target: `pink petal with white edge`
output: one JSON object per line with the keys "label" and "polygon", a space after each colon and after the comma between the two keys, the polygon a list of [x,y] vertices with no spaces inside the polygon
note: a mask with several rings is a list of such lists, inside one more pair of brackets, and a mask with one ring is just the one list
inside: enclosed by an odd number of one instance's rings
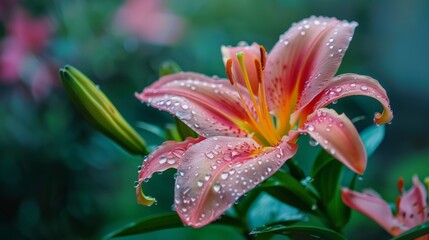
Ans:
{"label": "pink petal with white edge", "polygon": [[272,49],[267,58],[267,66],[265,70],[266,88],[270,109],[275,110],[283,106],[288,99],[284,96],[292,96],[295,90],[299,101],[299,106],[305,106],[316,95],[335,74],[349,45],[357,23],[353,22],[341,21],[334,18],[316,17],[311,17],[293,25],[285,34],[281,36],[279,41]]}
{"label": "pink petal with white edge", "polygon": [[[248,133],[242,130],[243,126],[236,125],[245,122],[250,122],[247,115],[243,109],[238,93],[228,80],[213,79],[200,74],[190,73],[180,73],[166,76],[157,81],[149,87],[145,88],[141,94],[136,94],[137,98],[155,108],[169,112],[177,117],[200,135],[205,137],[218,136],[228,136],[247,137]],[[243,91],[243,97],[249,106],[248,95]]]}
{"label": "pink petal with white edge", "polygon": [[148,157],[144,159],[140,170],[138,176],[138,184],[136,187],[136,193],[137,199],[140,204],[150,206],[155,202],[155,199],[150,197],[145,196],[142,190],[141,185],[143,181],[152,177],[155,172],[162,172],[170,168],[177,168],[181,160],[183,154],[188,148],[204,139],[202,136],[196,139],[188,137],[184,142],[167,141],[165,142],[154,150]]}
{"label": "pink petal with white edge", "polygon": [[260,60],[261,56],[260,51],[260,46],[254,42],[251,46],[246,46],[230,47],[222,46],[221,49],[224,65],[228,59],[232,59],[232,73],[235,81],[239,83],[243,86],[246,86],[238,58],[236,56],[237,53],[242,52],[244,53],[244,61],[250,82],[253,92],[256,96],[258,94],[259,82],[257,75],[257,71],[256,69],[254,60],[256,59]]}
{"label": "pink petal with white edge", "polygon": [[366,152],[362,142],[356,129],[350,120],[344,114],[338,115],[333,109],[319,109],[307,117],[307,121],[304,125],[304,129],[300,131],[306,132],[333,156],[353,171],[359,174],[363,173],[366,167]]}
{"label": "pink petal with white edge", "polygon": [[345,204],[350,207],[358,211],[371,218],[387,231],[394,236],[401,234],[405,230],[398,222],[393,216],[389,205],[381,198],[370,195],[360,193],[344,188],[342,190],[342,199]]}
{"label": "pink petal with white edge", "polygon": [[297,147],[294,143],[289,143],[287,137],[283,138],[279,145],[262,150],[256,141],[250,138],[218,137],[213,137],[199,143],[191,147],[184,155],[178,170],[178,176],[176,180],[175,199],[175,206],[177,212],[185,224],[195,227],[201,227],[215,220],[245,193],[269,177],[281,167],[283,163],[295,154]]}
{"label": "pink petal with white edge", "polygon": [[417,226],[428,221],[428,212],[426,200],[427,193],[425,188],[416,175],[413,178],[413,187],[402,195],[401,198],[398,211],[398,216],[408,228],[412,228]]}
{"label": "pink petal with white edge", "polygon": [[383,107],[383,111],[381,114],[376,112],[374,120],[376,124],[384,124],[389,122],[393,119],[393,114],[390,105],[389,99],[384,88],[380,85],[378,81],[368,76],[347,73],[349,74],[344,74],[334,77],[325,87],[309,104],[298,111],[294,116],[295,118],[303,112],[312,112],[316,109],[324,107],[337,100],[344,97],[358,95],[371,97],[379,101]]}

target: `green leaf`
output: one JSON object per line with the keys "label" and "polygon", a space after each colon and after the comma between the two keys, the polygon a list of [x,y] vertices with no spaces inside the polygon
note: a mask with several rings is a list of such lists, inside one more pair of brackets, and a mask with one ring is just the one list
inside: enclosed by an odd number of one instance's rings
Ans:
{"label": "green leaf", "polygon": [[[349,222],[351,215],[351,208],[345,205],[343,201],[342,202],[341,191],[338,187],[333,198],[327,207],[327,211],[330,219],[330,226],[331,224],[334,229],[340,230],[345,227],[348,222]],[[349,188],[353,190],[355,186],[357,176],[355,173],[350,183]]]}
{"label": "green leaf", "polygon": [[174,118],[176,125],[177,130],[179,134],[182,139],[182,141],[186,139],[188,137],[198,138],[198,134],[193,130],[185,124],[180,120],[178,118],[174,117]]}
{"label": "green leaf", "polygon": [[176,213],[165,213],[167,214],[162,214],[154,216],[151,216],[135,222],[133,222],[124,227],[123,228],[111,233],[104,237],[104,239],[109,239],[115,237],[126,236],[140,234],[165,229],[176,228],[183,227],[183,224],[179,217]]}
{"label": "green leaf", "polygon": [[298,180],[301,180],[305,178],[306,176],[302,169],[301,169],[297,163],[294,159],[289,159],[286,163],[287,167],[288,166],[290,174]]}
{"label": "green leaf", "polygon": [[60,76],[66,91],[69,97],[86,120],[96,129],[101,132],[119,145],[127,151],[133,154],[147,155],[148,153],[145,142],[120,114],[120,113],[107,97],[90,79],[77,69],[71,66],[66,66],[60,69]]}
{"label": "green leaf", "polygon": [[311,212],[315,210],[316,205],[317,201],[316,197],[313,195],[309,189],[305,187],[297,180],[288,173],[282,170],[279,170],[270,178],[266,181],[254,189],[257,191],[264,191],[275,197],[279,200],[285,203],[302,210],[307,212]]}
{"label": "green leaf", "polygon": [[427,222],[407,231],[396,237],[392,238],[392,240],[412,240],[422,236],[429,235],[429,222]]}
{"label": "green leaf", "polygon": [[166,130],[165,139],[167,140],[171,140],[179,142],[183,141],[183,139],[181,137],[179,132],[178,131],[177,126],[173,123],[168,123],[165,128]]}
{"label": "green leaf", "polygon": [[304,239],[309,240],[313,239],[322,240],[345,240],[346,238],[340,234],[331,230],[323,228],[311,226],[291,226],[277,225],[275,226],[265,227],[256,229],[251,232],[250,231],[250,235],[265,236],[269,236],[275,234],[279,234],[284,235],[288,237],[293,240],[300,240]]}
{"label": "green leaf", "polygon": [[342,167],[343,167],[342,163],[336,160],[330,155],[326,151],[322,150],[318,156],[313,166],[312,172],[313,180],[312,184],[318,192],[321,200],[324,205],[327,206],[333,197],[336,191],[338,191],[339,180],[341,175]]}
{"label": "green leaf", "polygon": [[[117,237],[129,236],[134,235],[147,233],[165,229],[180,228],[184,226],[179,216],[174,212],[169,213],[165,213],[153,216],[151,216],[135,222],[133,222],[124,227],[105,236],[104,239],[109,239]],[[237,227],[241,228],[240,221],[234,218],[225,215],[211,224],[218,224]]]}
{"label": "green leaf", "polygon": [[266,193],[262,192],[255,200],[250,207],[247,213],[247,221],[250,228],[258,227],[281,223],[290,225],[299,221],[308,221],[308,216],[297,209],[286,204],[273,197]]}
{"label": "green leaf", "polygon": [[329,214],[330,220],[330,224],[333,228],[337,230],[341,230],[349,221],[351,216],[351,209],[343,203],[341,196],[341,192],[339,188],[335,193],[333,198],[330,202],[327,207],[327,210]]}
{"label": "green leaf", "polygon": [[385,126],[383,125],[373,125],[369,127],[360,132],[360,136],[364,145],[365,149],[367,153],[367,157],[370,157],[375,151],[381,143],[384,138],[385,134]]}

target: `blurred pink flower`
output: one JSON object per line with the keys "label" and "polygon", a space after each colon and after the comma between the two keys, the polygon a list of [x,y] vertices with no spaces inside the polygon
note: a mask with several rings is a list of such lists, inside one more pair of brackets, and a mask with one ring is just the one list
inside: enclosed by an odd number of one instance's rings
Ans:
{"label": "blurred pink flower", "polygon": [[49,41],[53,32],[53,27],[47,17],[34,18],[28,14],[25,10],[18,8],[13,12],[9,21],[6,20],[6,36],[0,44],[0,82],[7,83],[14,83],[22,80],[29,84],[34,97],[39,98],[48,93],[54,81],[46,63],[38,57],[41,52]]}
{"label": "blurred pink flower", "polygon": [[[402,177],[398,183],[398,187],[401,194],[398,198],[396,204],[397,210],[395,216],[394,216],[388,203],[381,198],[378,194],[371,190],[367,190],[362,193],[355,192],[346,188],[342,190],[342,199],[346,205],[368,216],[376,222],[393,236],[399,235],[403,232],[429,221],[429,211],[426,200],[427,192],[423,185],[416,175],[413,179],[413,185],[411,189],[407,191],[404,191]],[[417,239],[421,240],[429,240],[429,235],[427,235]]]}
{"label": "blurred pink flower", "polygon": [[118,31],[135,35],[142,40],[152,43],[163,45],[170,45],[178,41],[184,29],[184,20],[178,16],[168,11],[164,5],[162,0],[126,0],[124,3],[116,13],[115,22],[118,28]]}

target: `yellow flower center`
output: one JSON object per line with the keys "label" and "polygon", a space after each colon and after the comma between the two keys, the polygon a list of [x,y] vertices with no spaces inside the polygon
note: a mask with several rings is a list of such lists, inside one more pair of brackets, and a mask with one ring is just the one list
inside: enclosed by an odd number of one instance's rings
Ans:
{"label": "yellow flower center", "polygon": [[[248,117],[249,121],[239,124],[250,133],[254,133],[253,138],[262,145],[269,146],[275,146],[281,139],[281,135],[277,132],[275,124],[273,121],[272,116],[269,112],[267,102],[265,88],[263,78],[263,70],[265,66],[265,49],[261,46],[261,59],[254,58],[254,66],[256,70],[259,87],[258,88],[258,93],[253,92],[251,83],[245,63],[244,58],[244,52],[240,52],[236,54],[245,83],[245,87],[250,97],[251,103],[250,109],[244,98],[241,88],[234,79],[232,72],[232,59],[228,59],[226,66],[226,72],[231,83],[236,89],[240,97],[240,102]],[[251,110],[255,111],[256,115],[255,117]]]}

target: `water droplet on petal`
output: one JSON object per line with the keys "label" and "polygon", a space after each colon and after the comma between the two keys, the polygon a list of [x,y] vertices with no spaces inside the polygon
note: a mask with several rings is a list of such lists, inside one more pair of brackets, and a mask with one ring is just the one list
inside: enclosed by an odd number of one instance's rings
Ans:
{"label": "water droplet on petal", "polygon": [[213,159],[214,158],[214,154],[212,152],[208,152],[207,154],[206,152],[206,155],[209,159]]}
{"label": "water droplet on petal", "polygon": [[175,159],[171,159],[173,158],[167,160],[168,165],[169,164],[172,165],[176,163]]}
{"label": "water droplet on petal", "polygon": [[309,144],[311,146],[318,146],[319,144],[317,141],[311,138],[310,137]]}
{"label": "water droplet on petal", "polygon": [[213,190],[216,192],[218,192],[219,191],[221,187],[219,183],[215,183],[213,186]]}
{"label": "water droplet on petal", "polygon": [[369,90],[368,89],[368,87],[364,86],[362,86],[359,88],[363,91]]}
{"label": "water droplet on petal", "polygon": [[200,180],[197,181],[197,186],[200,187],[202,187],[204,184],[204,182]]}
{"label": "water droplet on petal", "polygon": [[139,182],[137,181],[134,182],[134,187],[137,188],[139,184]]}
{"label": "water droplet on petal", "polygon": [[336,151],[335,149],[330,149],[330,154],[333,155],[337,152]]}
{"label": "water droplet on petal", "polygon": [[311,132],[315,130],[314,126],[312,124],[308,124],[307,129],[307,130]]}
{"label": "water droplet on petal", "polygon": [[227,172],[223,172],[221,175],[221,179],[224,180],[226,180],[228,178],[229,174]]}
{"label": "water droplet on petal", "polygon": [[207,174],[204,176],[204,180],[207,181],[210,179],[211,175],[212,174]]}
{"label": "water droplet on petal", "polygon": [[163,164],[167,162],[167,158],[163,157],[162,156],[159,160],[159,164]]}

